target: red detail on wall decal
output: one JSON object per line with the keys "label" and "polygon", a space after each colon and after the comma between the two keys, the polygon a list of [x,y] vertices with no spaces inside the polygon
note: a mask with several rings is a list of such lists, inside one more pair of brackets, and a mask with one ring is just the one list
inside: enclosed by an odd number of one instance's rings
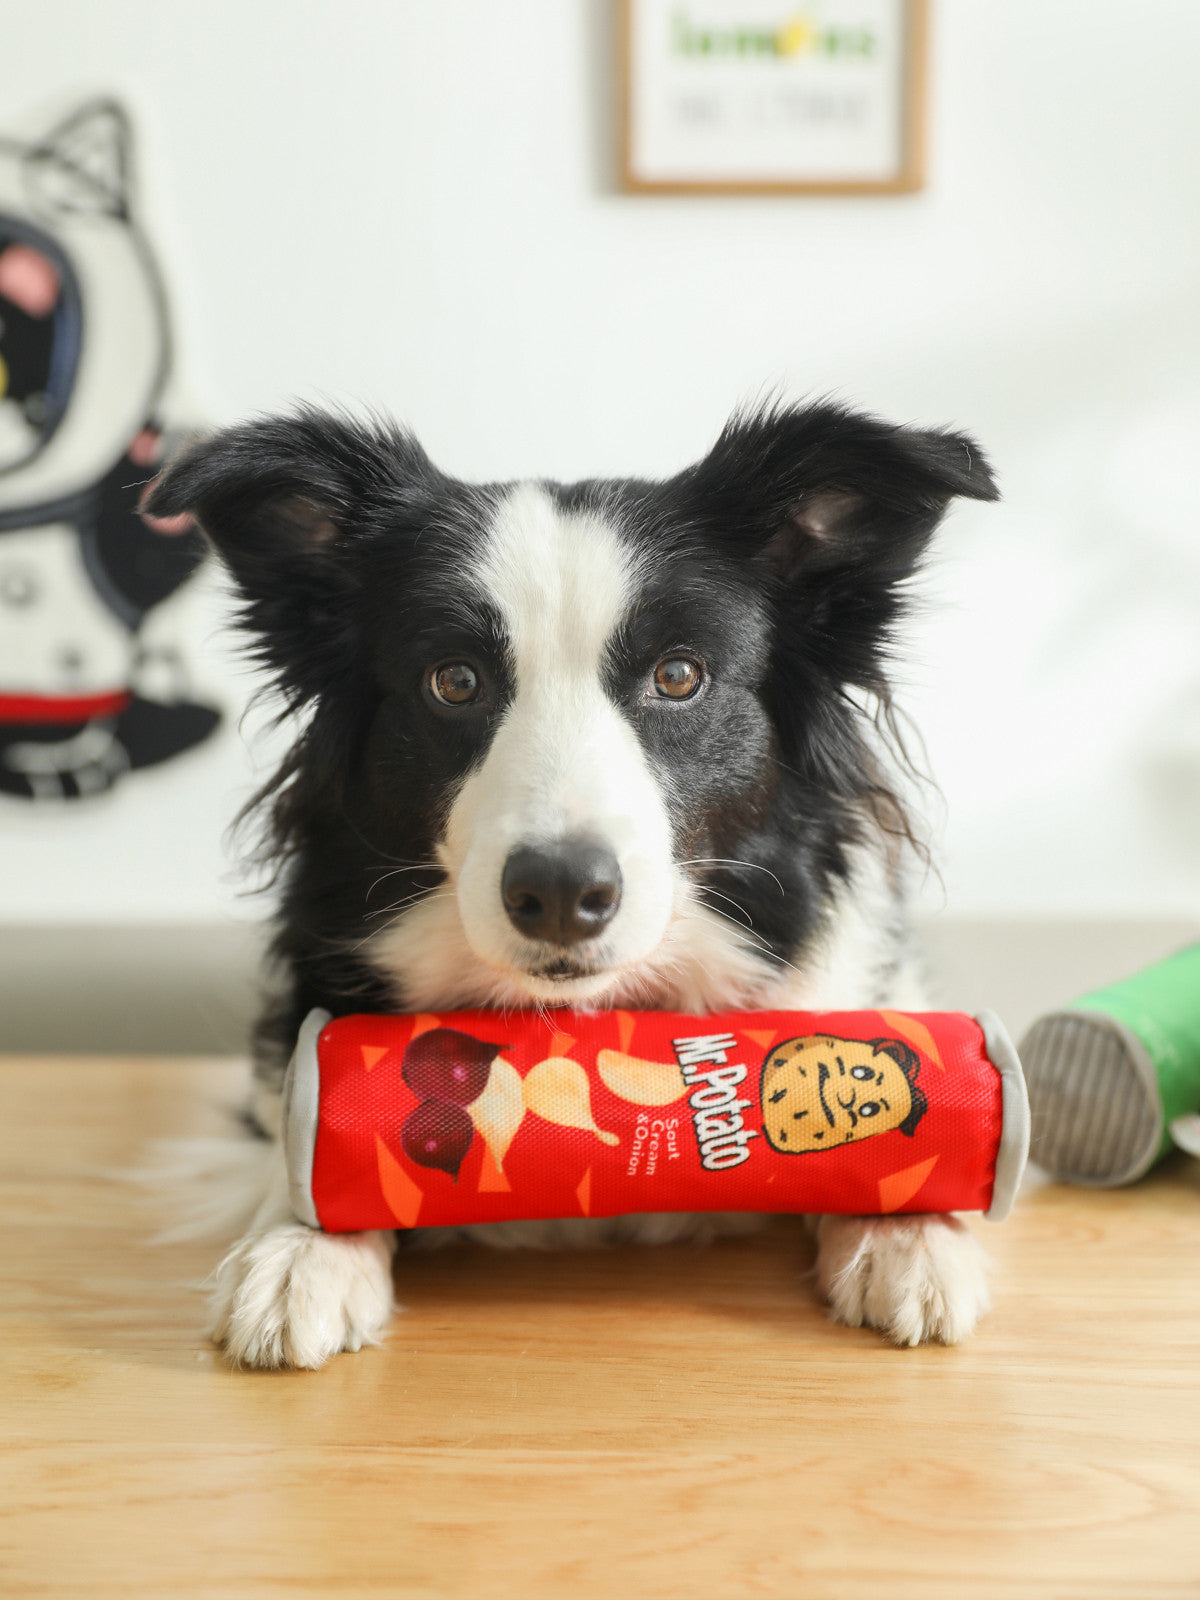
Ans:
{"label": "red detail on wall decal", "polygon": [[0,723],[53,724],[67,725],[120,714],[133,702],[129,691],[113,691],[106,693],[70,696],[26,694],[0,696]]}

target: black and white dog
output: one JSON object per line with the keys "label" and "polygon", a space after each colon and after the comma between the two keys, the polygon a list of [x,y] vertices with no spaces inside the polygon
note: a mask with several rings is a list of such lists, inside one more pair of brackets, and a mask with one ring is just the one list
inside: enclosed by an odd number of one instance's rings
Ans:
{"label": "black and white dog", "polygon": [[[237,426],[196,447],[169,471],[148,500],[153,515],[195,513],[245,596],[244,625],[304,730],[261,798],[284,890],[276,947],[285,985],[260,1026],[256,1118],[268,1136],[278,1130],[278,1081],[300,1021],[314,1005],[334,1011],[554,1004],[679,1008],[920,1006],[905,924],[905,857],[912,838],[878,730],[891,713],[886,663],[908,581],[952,496],[996,497],[986,459],[967,436],[897,427],[829,403],[737,416],[704,459],[670,479],[470,486],[441,474],[407,432],[311,411]],[[292,1219],[274,1153],[255,1180],[253,1220],[218,1272],[213,1331],[237,1363],[310,1366],[381,1336],[392,1309],[392,1235],[323,1236]],[[979,1246],[957,1220],[922,1216],[887,1219],[825,1217],[817,1223],[819,1285],[840,1321],[877,1326],[900,1344],[965,1336],[988,1302]],[[478,1229],[497,1243],[544,1243],[607,1236],[659,1240],[738,1226],[740,1218],[639,1217]]]}

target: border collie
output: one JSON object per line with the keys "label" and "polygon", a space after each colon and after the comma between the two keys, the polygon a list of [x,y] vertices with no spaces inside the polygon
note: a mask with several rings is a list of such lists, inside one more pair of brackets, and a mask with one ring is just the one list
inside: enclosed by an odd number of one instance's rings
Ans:
{"label": "border collie", "polygon": [[[407,431],[308,409],[231,428],[190,450],[153,488],[146,506],[155,516],[195,515],[234,576],[256,651],[303,730],[259,798],[283,895],[275,947],[282,982],[259,1027],[254,1119],[270,1141],[278,1131],[280,1074],[306,1012],[566,1004],[587,1007],[914,1007],[923,1003],[905,927],[905,881],[912,838],[886,736],[893,708],[885,666],[909,579],[952,497],[996,498],[986,458],[964,434],[908,429],[825,403],[736,415],[704,459],[670,479],[468,485],[442,474]],[[309,1367],[382,1336],[392,1310],[392,1234],[321,1235],[291,1217],[276,1148],[267,1143],[247,1231],[218,1269],[211,1332],[237,1364]],[[988,1303],[980,1246],[955,1218],[819,1218],[816,1279],[838,1321],[875,1326],[901,1345],[966,1336]],[[738,1228],[744,1218],[655,1216],[464,1229],[502,1244],[693,1237]]]}

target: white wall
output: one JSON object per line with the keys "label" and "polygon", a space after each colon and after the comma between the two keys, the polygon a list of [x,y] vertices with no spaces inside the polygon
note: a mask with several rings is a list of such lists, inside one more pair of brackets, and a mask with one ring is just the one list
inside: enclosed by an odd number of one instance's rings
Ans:
{"label": "white wall", "polygon": [[[612,187],[611,6],[602,0],[38,0],[7,31],[1,125],[89,87],[123,90],[141,120],[145,206],[174,285],[181,365],[214,420],[308,396],[373,401],[410,420],[442,466],[465,475],[665,473],[704,451],[731,406],[776,385],[792,396],[832,391],[899,418],[969,425],[993,452],[1007,497],[1004,507],[964,507],[947,524],[906,678],[946,800],[945,891],[956,910],[1194,910],[1200,903],[1200,557],[1195,466],[1200,458],[1200,99],[1200,8],[1191,1],[941,0],[935,11],[930,186],[914,198],[849,199],[626,199]],[[245,743],[230,727],[218,746],[125,782],[108,800],[51,812],[2,807],[0,915],[10,920],[189,920],[250,913],[227,880],[221,830],[249,783]],[[220,608],[212,594],[185,619],[213,683],[240,700],[247,684],[214,634]]]}

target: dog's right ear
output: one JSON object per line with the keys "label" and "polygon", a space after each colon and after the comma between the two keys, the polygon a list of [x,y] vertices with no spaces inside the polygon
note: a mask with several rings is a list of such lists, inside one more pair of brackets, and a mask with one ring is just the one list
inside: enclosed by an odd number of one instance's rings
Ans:
{"label": "dog's right ear", "polygon": [[229,428],[194,445],[165,469],[142,502],[142,509],[156,518],[193,514],[234,576],[248,600],[266,599],[310,566],[324,566],[349,527],[354,513],[355,488],[341,423],[333,437],[313,414],[291,418],[265,419]]}
{"label": "dog's right ear", "polygon": [[331,672],[344,670],[355,645],[350,603],[358,589],[356,552],[377,522],[377,509],[412,495],[413,482],[435,474],[419,445],[401,430],[305,409],[289,416],[263,419],[232,427],[191,447],[164,471],[143,499],[142,510],[157,518],[193,514],[233,577],[246,603],[243,623],[257,638],[257,653],[301,700],[328,683]]}

